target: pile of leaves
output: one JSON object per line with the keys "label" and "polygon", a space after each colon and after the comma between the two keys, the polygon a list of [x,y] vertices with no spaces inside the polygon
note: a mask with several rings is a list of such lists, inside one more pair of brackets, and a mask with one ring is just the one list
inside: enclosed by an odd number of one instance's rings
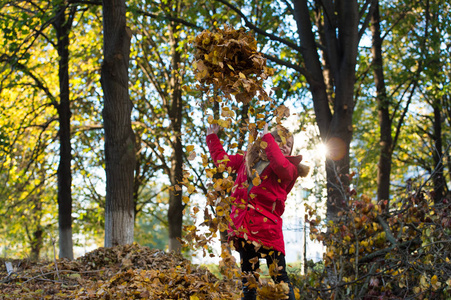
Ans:
{"label": "pile of leaves", "polygon": [[228,26],[224,26],[224,28],[213,31],[205,30],[194,38],[193,44],[195,48],[194,72],[199,83],[197,89],[208,93],[212,87],[216,95],[222,92],[222,95],[229,98],[232,94],[238,102],[248,103],[258,94],[259,100],[267,100],[269,97],[263,87],[263,81],[274,74],[274,70],[266,66],[266,60],[261,53],[257,52],[257,42],[253,36],[243,28],[236,30],[232,27]]}
{"label": "pile of leaves", "polygon": [[0,273],[1,279],[0,283],[1,299],[188,299],[192,300],[203,299],[239,299],[236,282],[226,280],[220,280],[207,269],[193,265],[186,259],[178,255],[133,244],[107,248],[99,248],[75,260],[60,259],[49,263],[31,263],[27,261],[11,261],[16,270],[8,275],[4,261],[1,261]]}

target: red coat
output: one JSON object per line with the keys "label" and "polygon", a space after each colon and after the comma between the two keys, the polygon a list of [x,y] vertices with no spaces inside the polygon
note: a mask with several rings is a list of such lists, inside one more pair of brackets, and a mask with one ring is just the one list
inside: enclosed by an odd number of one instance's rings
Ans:
{"label": "red coat", "polygon": [[270,163],[264,170],[260,176],[261,184],[257,186],[252,187],[248,194],[247,174],[243,155],[238,154],[234,155],[227,155],[223,148],[219,139],[216,134],[211,134],[207,136],[207,143],[212,159],[217,166],[225,158],[226,168],[230,167],[237,175],[231,196],[234,202],[230,216],[234,224],[229,224],[229,238],[243,238],[247,240],[255,241],[267,247],[270,247],[285,254],[285,248],[282,229],[282,219],[281,217],[284,212],[287,195],[291,190],[298,176],[297,166],[302,159],[302,156],[297,156],[285,157],[280,150],[278,145],[271,134],[269,133],[262,137],[263,141],[267,142],[268,146],[265,150]]}

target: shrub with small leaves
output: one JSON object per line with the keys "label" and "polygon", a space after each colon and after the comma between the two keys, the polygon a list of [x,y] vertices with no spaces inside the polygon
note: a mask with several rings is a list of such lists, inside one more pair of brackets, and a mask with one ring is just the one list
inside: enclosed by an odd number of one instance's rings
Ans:
{"label": "shrub with small leaves", "polygon": [[449,216],[451,208],[448,198],[439,203],[435,203],[430,194],[419,189],[415,192],[408,194],[401,198],[376,202],[366,196],[357,197],[354,191],[349,192],[350,199],[336,220],[328,220],[325,224],[317,215],[312,207],[305,219],[311,225],[311,238],[323,242],[327,248],[323,258],[325,269],[320,271],[310,269],[305,278],[314,278],[306,288],[312,292],[304,299],[314,299],[318,297],[322,299],[448,299],[451,295],[451,225]]}

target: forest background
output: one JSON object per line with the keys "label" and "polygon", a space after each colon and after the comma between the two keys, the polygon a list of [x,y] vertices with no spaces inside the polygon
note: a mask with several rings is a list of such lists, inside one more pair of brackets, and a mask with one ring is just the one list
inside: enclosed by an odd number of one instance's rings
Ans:
{"label": "forest background", "polygon": [[[53,244],[58,244],[60,257],[74,258],[73,248],[93,240],[97,246],[113,246],[135,242],[155,248],[187,253],[201,249],[209,253],[209,242],[218,238],[227,221],[227,191],[232,178],[209,163],[204,141],[206,125],[214,120],[225,127],[221,137],[229,151],[245,150],[248,139],[246,133],[280,117],[282,105],[290,106],[299,123],[297,130],[308,133],[308,150],[321,143],[327,146],[329,153],[324,164],[312,162],[312,177],[318,180],[310,192],[319,201],[309,203],[307,221],[312,228],[311,237],[324,242],[328,248],[323,264],[336,270],[335,286],[343,288],[338,293],[383,293],[394,279],[399,293],[411,290],[415,293],[446,293],[451,285],[449,200],[451,119],[450,82],[450,5],[445,1],[190,1],[1,1],[1,60],[0,177],[1,248],[3,257],[53,257]],[[255,45],[244,35],[239,36],[235,48],[255,47],[272,71],[264,68],[264,84],[271,92],[269,100],[257,96],[248,101],[236,101],[239,91],[231,97],[204,86],[206,75],[196,61],[213,58],[195,57],[199,45],[207,47],[215,38],[211,33],[227,25],[244,28],[256,41]],[[193,217],[199,212],[210,230],[199,235]],[[317,212],[323,197],[323,188],[327,191],[326,219]],[[207,205],[199,208],[193,198],[206,198]],[[235,70],[225,63],[224,74]],[[253,73],[244,77],[252,81]]]}

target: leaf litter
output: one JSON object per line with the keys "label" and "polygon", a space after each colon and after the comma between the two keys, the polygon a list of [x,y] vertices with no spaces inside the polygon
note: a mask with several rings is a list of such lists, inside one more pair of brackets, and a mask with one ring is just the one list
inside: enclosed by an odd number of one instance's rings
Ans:
{"label": "leaf litter", "polygon": [[180,255],[146,247],[135,243],[130,245],[124,245],[108,248],[99,248],[75,260],[59,259],[54,262],[42,263],[32,263],[26,260],[16,260],[11,262],[15,267],[15,271],[8,274],[5,265],[5,260],[1,260],[0,275],[0,299],[188,299],[192,300],[205,299],[238,299],[239,295],[235,282],[228,279],[219,279],[206,268],[195,265]]}

